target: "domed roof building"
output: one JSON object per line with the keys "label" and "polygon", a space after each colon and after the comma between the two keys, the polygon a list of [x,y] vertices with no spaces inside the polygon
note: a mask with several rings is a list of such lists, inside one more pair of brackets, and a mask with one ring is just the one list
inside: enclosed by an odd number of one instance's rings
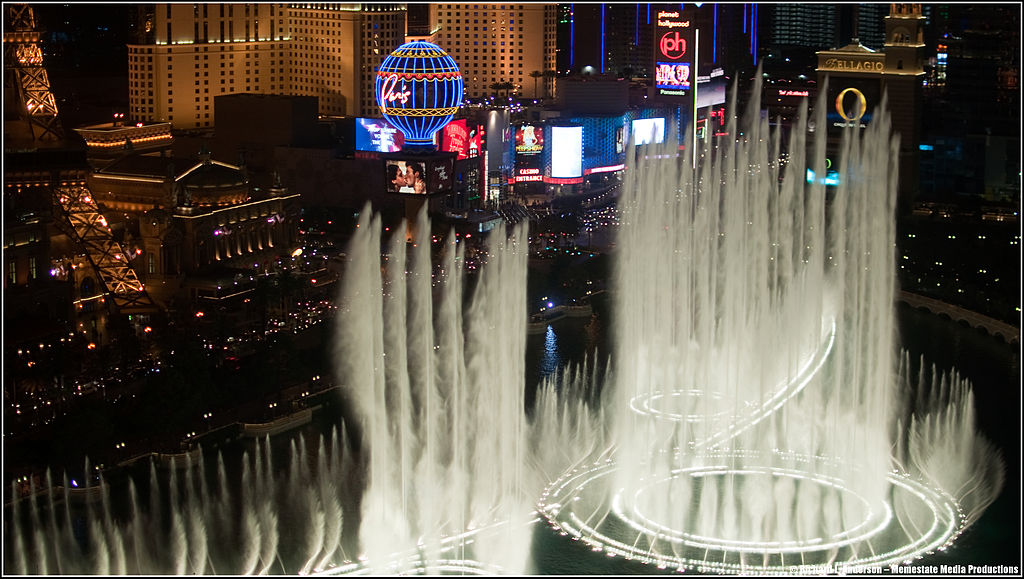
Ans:
{"label": "domed roof building", "polygon": [[177,204],[203,208],[212,207],[223,207],[244,202],[250,199],[249,184],[247,176],[242,168],[210,159],[208,154],[198,163],[180,175],[176,177],[176,189],[179,193]]}
{"label": "domed roof building", "polygon": [[133,238],[139,252],[133,266],[155,302],[163,304],[175,296],[185,299],[213,272],[228,268],[246,268],[291,252],[298,237],[298,196],[278,184],[265,190],[254,187],[245,168],[212,159],[204,149],[197,157],[188,158],[147,155],[125,155],[89,175],[90,187],[96,198]]}

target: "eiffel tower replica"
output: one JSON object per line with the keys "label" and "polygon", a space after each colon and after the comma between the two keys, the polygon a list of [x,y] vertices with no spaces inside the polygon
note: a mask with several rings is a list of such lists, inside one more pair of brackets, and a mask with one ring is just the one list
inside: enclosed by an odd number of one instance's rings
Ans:
{"label": "eiffel tower replica", "polygon": [[[110,314],[155,313],[157,309],[131,265],[134,255],[127,252],[117,240],[85,181],[89,171],[83,146],[76,147],[66,140],[39,44],[40,36],[31,6],[24,4],[4,4],[6,23],[4,38],[5,89],[4,98],[4,157],[5,225],[19,226],[18,220],[29,214],[37,221],[48,213],[53,225],[67,236],[79,257],[84,256],[102,287],[94,297],[107,307]],[[16,284],[18,280],[8,279],[5,287]]]}

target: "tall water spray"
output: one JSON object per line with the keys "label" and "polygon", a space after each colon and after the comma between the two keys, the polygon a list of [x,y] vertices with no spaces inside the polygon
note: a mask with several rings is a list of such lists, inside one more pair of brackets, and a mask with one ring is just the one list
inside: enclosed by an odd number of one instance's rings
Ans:
{"label": "tall water spray", "polygon": [[274,472],[270,440],[258,440],[254,448],[228,464],[220,452],[205,457],[201,449],[159,465],[151,461],[147,474],[115,486],[125,495],[112,496],[113,483],[89,476],[76,487],[65,476],[62,482],[46,475],[46,487],[23,498],[13,486],[9,512],[5,514],[5,572],[15,574],[201,574],[311,573],[341,564],[348,558],[342,546],[344,479],[352,467],[344,440],[338,438],[336,429],[330,441],[323,438],[309,449],[301,436],[285,452],[287,466]]}
{"label": "tall water spray", "polygon": [[[268,441],[259,441],[236,466],[195,456],[127,484],[127,496],[114,500],[102,478],[89,506],[77,508],[67,481],[25,500],[13,486],[5,523],[5,570],[17,573],[247,573],[529,571],[530,514],[535,505],[555,530],[605,552],[657,565],[725,572],[841,572],[899,563],[948,546],[999,494],[1004,477],[1000,455],[975,432],[971,387],[957,376],[923,368],[915,377],[894,336],[894,204],[898,148],[882,104],[865,133],[847,132],[841,148],[838,185],[828,204],[822,185],[804,180],[808,168],[822,174],[825,152],[823,97],[812,124],[803,110],[787,143],[760,118],[757,86],[742,123],[732,118],[726,139],[704,144],[696,165],[676,147],[641,147],[625,175],[615,284],[615,349],[608,368],[593,362],[546,381],[528,421],[523,403],[526,308],[526,229],[494,229],[475,286],[464,276],[463,245],[453,234],[435,242],[422,212],[411,245],[398,233],[381,247],[381,220],[364,210],[348,253],[352,260],[342,280],[334,348],[338,381],[357,423],[360,462],[353,464],[344,438],[307,447],[301,437],[275,461]],[[360,509],[341,513],[353,490],[344,488],[356,471],[365,473]],[[358,553],[346,550],[343,530],[357,524]],[[607,376],[599,403],[594,402],[597,375]]]}
{"label": "tall water spray", "polygon": [[[914,456],[930,456],[929,465],[894,469],[893,447],[906,434],[894,336],[894,256],[897,138],[891,136],[884,101],[867,130],[846,129],[840,150],[839,183],[827,204],[824,185],[804,175],[824,172],[826,139],[823,96],[810,123],[805,104],[786,144],[760,115],[758,82],[741,124],[733,116],[723,139],[698,145],[699,158],[678,154],[676,144],[638,148],[623,188],[615,286],[616,323],[612,390],[602,411],[614,421],[609,441],[613,456],[565,474],[542,497],[542,510],[555,528],[603,550],[659,565],[722,572],[823,570],[883,565],[948,545],[967,519],[955,495],[967,482],[972,487],[971,510],[994,499],[1002,482],[993,468],[974,475],[969,449],[987,448],[969,425],[940,418],[915,421],[907,448]],[[950,428],[962,445],[938,449],[937,424]],[[937,480],[935,462],[944,462],[958,482]],[[687,138],[682,149],[691,153],[695,144]],[[973,413],[973,408],[957,408],[956,415]],[[734,90],[728,110],[736,110]]]}
{"label": "tall water spray", "polygon": [[[368,454],[368,480],[362,503],[360,541],[367,566],[376,570],[403,571],[410,569],[442,570],[449,560],[469,557],[503,571],[524,571],[529,545],[528,516],[540,485],[530,473],[523,397],[526,311],[525,283],[527,250],[524,226],[513,228],[507,237],[503,226],[491,231],[485,260],[470,298],[465,303],[464,244],[451,231],[441,243],[433,243],[425,211],[420,213],[413,242],[407,245],[403,227],[388,242],[381,262],[381,223],[366,207],[350,247],[351,262],[341,291],[337,349],[340,387],[354,405],[363,434],[363,448]],[[478,533],[470,540],[460,535],[498,523],[507,523],[500,532]],[[431,265],[432,247],[442,255],[436,268]]]}

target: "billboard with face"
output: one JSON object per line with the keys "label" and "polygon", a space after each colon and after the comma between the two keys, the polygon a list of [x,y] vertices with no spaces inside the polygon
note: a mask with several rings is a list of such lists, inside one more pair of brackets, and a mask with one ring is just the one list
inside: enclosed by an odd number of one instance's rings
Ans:
{"label": "billboard with face", "polygon": [[385,158],[384,168],[385,172],[385,184],[388,192],[393,193],[420,195],[428,195],[452,190],[453,181],[453,168],[454,158],[450,156],[414,157],[403,158],[399,157]]}
{"label": "billboard with face", "polygon": [[543,127],[527,124],[517,128],[515,136],[515,150],[518,155],[535,155],[542,152],[544,144],[544,136]]}

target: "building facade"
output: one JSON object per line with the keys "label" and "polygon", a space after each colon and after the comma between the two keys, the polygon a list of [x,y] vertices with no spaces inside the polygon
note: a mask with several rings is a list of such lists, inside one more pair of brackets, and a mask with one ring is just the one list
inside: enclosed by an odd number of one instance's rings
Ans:
{"label": "building facade", "polygon": [[434,4],[430,6],[431,41],[445,49],[457,62],[463,77],[466,97],[481,97],[495,94],[494,84],[511,83],[515,87],[507,92],[527,98],[541,98],[554,95],[554,79],[550,76],[541,78],[536,84],[530,74],[535,71],[542,73],[556,68],[556,4],[459,4]]}
{"label": "building facade", "polygon": [[920,4],[901,3],[891,5],[889,15],[884,18],[885,32],[884,51],[878,52],[857,43],[834,50],[818,51],[818,87],[828,86],[827,110],[830,150],[836,150],[842,129],[850,125],[862,127],[871,122],[875,108],[880,106],[883,96],[888,99],[893,132],[900,136],[899,164],[899,211],[907,213],[919,188],[918,170],[919,146],[921,135],[921,106],[924,74],[924,18]]}
{"label": "building facade", "polygon": [[375,107],[372,72],[389,52],[405,40],[405,10],[402,4],[160,4],[141,7],[138,42],[128,45],[129,91],[129,114],[132,120],[147,122],[170,122],[177,128],[201,128],[213,126],[215,96],[238,93],[280,94],[318,97],[320,115],[358,115],[371,113]]}

